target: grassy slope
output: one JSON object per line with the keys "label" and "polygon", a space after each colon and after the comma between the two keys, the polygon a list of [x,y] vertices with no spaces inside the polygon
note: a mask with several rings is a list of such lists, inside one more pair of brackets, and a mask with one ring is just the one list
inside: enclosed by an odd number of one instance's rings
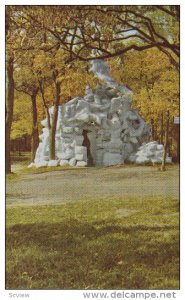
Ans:
{"label": "grassy slope", "polygon": [[21,207],[7,208],[7,280],[6,287],[14,289],[42,289],[46,288],[59,289],[165,289],[174,289],[179,288],[179,243],[178,239],[179,219],[178,212],[179,208],[178,200],[154,198],[148,199],[134,199],[124,200],[120,198],[110,199],[96,199],[92,202],[88,201],[55,205],[35,207]]}

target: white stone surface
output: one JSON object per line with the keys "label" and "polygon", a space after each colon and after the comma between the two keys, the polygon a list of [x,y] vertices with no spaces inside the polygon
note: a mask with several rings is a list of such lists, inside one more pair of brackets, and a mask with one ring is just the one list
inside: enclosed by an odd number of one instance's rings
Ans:
{"label": "white stone surface", "polygon": [[59,161],[57,160],[49,160],[48,165],[48,167],[55,167],[59,165]]}
{"label": "white stone surface", "polygon": [[[153,141],[146,144],[144,144],[140,147],[139,148],[135,155],[136,155],[136,163],[145,163],[149,162],[156,163],[161,163],[162,161],[164,150],[164,146],[160,144],[159,144],[155,141]],[[172,163],[172,158],[167,156],[166,159],[166,163]],[[132,157],[131,160],[129,161],[132,161]]]}
{"label": "white stone surface", "polygon": [[76,159],[75,158],[71,158],[69,161],[69,165],[71,166],[75,166],[76,164]]}
{"label": "white stone surface", "polygon": [[80,136],[76,136],[74,137],[75,145],[76,146],[81,146],[83,142],[84,139],[82,135]]}
{"label": "white stone surface", "polygon": [[86,155],[87,151],[86,147],[82,146],[75,146],[75,154],[79,154]]}
{"label": "white stone surface", "polygon": [[157,145],[157,150],[164,150],[164,145],[160,144],[161,145]]}
{"label": "white stone surface", "polygon": [[67,160],[61,160],[60,162],[60,166],[68,166],[69,165],[69,161]]}
{"label": "white stone surface", "polygon": [[66,134],[73,133],[73,128],[71,127],[63,127],[63,133],[68,133]]}
{"label": "white stone surface", "polygon": [[84,159],[84,155],[82,154],[76,154],[75,157],[75,159],[79,161],[83,161]]}
{"label": "white stone surface", "polygon": [[35,164],[36,167],[38,168],[42,167],[46,167],[48,164],[48,162],[46,161],[41,161],[43,160],[40,161],[36,163]]}
{"label": "white stone surface", "polygon": [[141,156],[136,157],[136,163],[146,163],[150,161],[148,157],[147,159],[147,156],[142,155],[144,156],[139,155]]}
{"label": "white stone surface", "polygon": [[70,159],[74,156],[74,151],[67,151],[63,153],[61,153],[58,155],[59,159],[65,160]]}
{"label": "white stone surface", "polygon": [[87,166],[87,162],[85,161],[77,161],[77,162],[76,166],[79,167],[83,167]]}
{"label": "white stone surface", "polygon": [[[89,164],[97,166],[120,164],[127,160],[136,158],[136,153],[143,142],[148,142],[150,135],[150,130],[149,128],[136,110],[132,108],[132,101],[130,97],[132,93],[128,88],[119,84],[111,77],[108,66],[103,60],[93,60],[91,63],[91,71],[94,72],[95,76],[105,82],[101,85],[97,86],[94,91],[87,85],[84,97],[76,97],[65,104],[59,106],[56,136],[56,161],[60,160],[60,165],[66,165],[66,164],[79,166],[81,164]],[[40,136],[41,141],[36,153],[35,162],[36,166],[45,165],[50,165],[49,158],[49,132],[47,118],[42,121],[43,128],[43,132]],[[156,144],[152,144],[147,151],[151,153],[153,151],[161,151],[162,147],[158,148]],[[49,109],[51,124],[53,120],[54,106]]]}
{"label": "white stone surface", "polygon": [[122,164],[123,163],[123,159],[122,155],[121,155],[117,153],[111,153],[107,152],[109,153],[105,153],[103,158],[103,162],[104,166],[109,166],[118,164]]}

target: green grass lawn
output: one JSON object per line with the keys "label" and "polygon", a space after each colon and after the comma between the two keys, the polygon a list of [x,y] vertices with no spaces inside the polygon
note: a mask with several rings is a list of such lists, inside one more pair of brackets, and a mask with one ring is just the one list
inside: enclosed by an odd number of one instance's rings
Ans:
{"label": "green grass lawn", "polygon": [[6,211],[7,217],[6,232],[6,289],[122,289],[179,289],[179,283],[179,204],[177,199],[150,198],[136,199],[110,198],[112,199],[96,199],[89,201],[73,202],[55,205],[27,207],[9,207]]}

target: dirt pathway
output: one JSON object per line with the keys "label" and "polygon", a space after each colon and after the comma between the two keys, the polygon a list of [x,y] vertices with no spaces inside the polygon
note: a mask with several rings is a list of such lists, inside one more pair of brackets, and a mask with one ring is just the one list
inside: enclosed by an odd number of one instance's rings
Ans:
{"label": "dirt pathway", "polygon": [[38,174],[27,174],[21,175],[15,179],[7,180],[6,187],[7,196],[6,201],[7,205],[40,205],[58,203],[72,201],[88,200],[92,201],[98,198],[103,198],[110,199],[114,197],[125,197],[130,198],[139,197],[165,197],[179,198],[179,170],[177,166],[173,166],[169,167],[167,172],[159,172],[156,167],[147,167],[122,166],[120,167],[98,168],[93,168],[66,170],[55,171]]}

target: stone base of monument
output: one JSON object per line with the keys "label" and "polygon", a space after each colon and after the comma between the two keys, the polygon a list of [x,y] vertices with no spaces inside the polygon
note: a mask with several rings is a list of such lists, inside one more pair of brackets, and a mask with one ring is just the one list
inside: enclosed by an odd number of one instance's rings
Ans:
{"label": "stone base of monument", "polygon": [[69,161],[67,160],[60,160],[60,166],[69,166]]}
{"label": "stone base of monument", "polygon": [[35,164],[35,165],[37,168],[44,167],[48,166],[48,161],[41,161],[43,160],[40,161],[36,163]]}
{"label": "stone base of monument", "polygon": [[77,162],[76,166],[79,167],[83,167],[87,166],[87,162],[85,161],[77,161]]}
{"label": "stone base of monument", "polygon": [[47,166],[50,167],[55,167],[59,165],[60,161],[58,160],[51,160],[49,161]]}

